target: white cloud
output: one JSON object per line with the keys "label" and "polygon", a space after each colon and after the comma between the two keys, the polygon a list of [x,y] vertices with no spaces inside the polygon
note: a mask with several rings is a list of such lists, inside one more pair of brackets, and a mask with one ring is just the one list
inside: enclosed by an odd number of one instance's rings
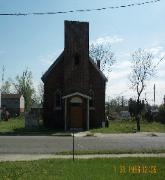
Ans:
{"label": "white cloud", "polygon": [[115,65],[114,63],[113,69],[117,70],[121,70],[119,71],[124,70],[128,69],[129,71],[131,64],[131,62],[127,60],[123,61],[118,61]]}
{"label": "white cloud", "polygon": [[[131,98],[136,98],[137,94],[135,90],[134,92],[130,87],[130,83],[128,79],[129,74],[131,70],[130,65],[131,67],[131,62],[128,60],[131,58],[130,53],[123,52],[118,55],[118,59],[117,63],[113,65],[112,71],[109,76],[109,80],[107,84],[106,96],[111,98],[110,99],[114,98],[118,96],[123,96],[128,99]],[[146,97],[149,103],[153,105],[154,104],[153,87],[154,83],[156,86],[156,101],[155,103],[159,105],[163,103],[163,98],[165,94],[165,80],[164,82],[165,72],[164,70],[165,66],[165,58],[157,67],[157,72],[156,74],[150,81],[146,82],[146,87],[144,91],[141,96],[142,100],[143,99],[145,98],[145,94],[146,92]],[[158,46],[154,46],[147,49],[144,49],[150,52],[154,55],[154,57],[153,61],[155,65],[159,62],[160,58],[165,56],[165,49],[163,46],[157,45]]]}
{"label": "white cloud", "polygon": [[[122,73],[113,72],[109,79],[109,82],[107,83],[106,96],[109,96],[111,99],[116,97],[119,96],[123,96],[128,99],[131,98],[135,98],[137,97],[137,93],[130,88],[130,84],[128,79],[128,75],[126,71],[120,72]],[[154,103],[154,92],[153,87],[155,83],[156,87],[156,93],[155,104],[157,104],[159,105],[163,103],[163,98],[165,94],[165,82],[163,78],[161,79],[156,77],[146,82],[146,86],[142,94],[141,95],[141,99],[144,99],[145,97],[145,92],[146,94],[146,98],[149,103],[149,104],[153,105]]]}
{"label": "white cloud", "polygon": [[154,47],[150,48],[145,50],[147,50],[155,56],[160,55],[161,51],[162,53],[163,47],[161,46],[155,46],[157,47]]}
{"label": "white cloud", "polygon": [[93,41],[91,41],[91,45],[92,43],[95,44],[108,44],[106,43],[114,44],[119,43],[124,41],[124,39],[119,37],[116,35],[112,36],[108,36],[100,37]]}
{"label": "white cloud", "polygon": [[[146,49],[145,50],[153,54],[154,58],[153,61],[155,64],[156,65],[160,60],[161,59],[164,57],[164,60],[161,61],[165,61],[165,48],[161,46],[156,46],[154,47],[153,47]],[[161,64],[163,63],[161,62],[160,62]],[[160,66],[159,64],[158,66]]]}
{"label": "white cloud", "polygon": [[129,52],[119,52],[121,53],[117,54],[117,57],[120,59],[127,59],[131,57],[131,53]]}
{"label": "white cloud", "polygon": [[110,74],[110,78],[111,82],[113,80],[120,80],[127,77],[129,73],[128,71],[121,71],[123,72],[118,73],[120,72],[111,72]]}

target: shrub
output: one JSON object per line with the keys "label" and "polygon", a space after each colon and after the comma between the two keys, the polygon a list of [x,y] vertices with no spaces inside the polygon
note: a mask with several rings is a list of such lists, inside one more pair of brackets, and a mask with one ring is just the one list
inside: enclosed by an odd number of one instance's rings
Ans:
{"label": "shrub", "polygon": [[163,105],[162,104],[159,108],[159,112],[157,117],[157,121],[158,121],[165,124],[165,106]]}

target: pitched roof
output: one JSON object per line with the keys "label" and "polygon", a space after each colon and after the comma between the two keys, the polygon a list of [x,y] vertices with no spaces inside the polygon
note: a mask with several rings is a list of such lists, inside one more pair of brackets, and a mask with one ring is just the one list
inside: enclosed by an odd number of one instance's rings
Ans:
{"label": "pitched roof", "polygon": [[66,95],[61,98],[65,99],[73,96],[79,95],[77,96],[81,96],[87,99],[91,99],[91,97],[87,95],[77,92],[73,93]]}
{"label": "pitched roof", "polygon": [[64,55],[64,51],[62,51],[62,52],[54,62],[43,75],[41,78],[43,80],[44,82],[44,80],[54,68],[59,61],[61,60]]}
{"label": "pitched roof", "polygon": [[[44,80],[54,68],[58,62],[62,59],[63,56],[64,58],[64,50],[59,56],[49,68],[43,75],[41,78],[43,80],[44,82]],[[90,61],[93,66],[98,72],[102,78],[106,81],[108,81],[108,80],[103,73],[98,67],[92,58],[89,56],[89,63]]]}
{"label": "pitched roof", "polygon": [[1,94],[2,99],[3,98],[7,98],[6,99],[8,98],[13,99],[21,99],[19,98],[23,95],[19,94]]}
{"label": "pitched roof", "polygon": [[89,60],[92,64],[94,67],[98,72],[102,78],[106,81],[108,81],[108,80],[103,73],[98,67],[92,58],[89,56]]}

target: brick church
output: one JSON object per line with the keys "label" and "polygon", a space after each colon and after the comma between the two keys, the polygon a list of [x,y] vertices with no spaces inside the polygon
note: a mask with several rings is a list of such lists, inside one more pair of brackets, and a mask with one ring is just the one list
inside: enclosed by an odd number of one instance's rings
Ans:
{"label": "brick church", "polygon": [[44,94],[43,111],[43,115],[44,123],[45,127],[56,128],[62,128],[65,130],[69,130],[73,128],[87,130],[91,128],[101,127],[105,119],[105,88],[107,79],[101,71],[100,69],[99,60],[97,66],[89,55],[89,23],[85,22],[69,21],[65,21],[65,35],[64,50],[60,55],[49,68],[42,77],[42,81],[44,82]]}

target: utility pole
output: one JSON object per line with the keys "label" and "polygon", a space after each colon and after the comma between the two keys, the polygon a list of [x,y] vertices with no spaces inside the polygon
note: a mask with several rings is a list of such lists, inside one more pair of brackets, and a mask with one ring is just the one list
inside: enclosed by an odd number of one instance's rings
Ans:
{"label": "utility pole", "polygon": [[[1,87],[0,88],[0,122],[1,120]],[[1,86],[1,83],[0,85]]]}
{"label": "utility pole", "polygon": [[154,85],[154,108],[155,106],[155,83]]}
{"label": "utility pole", "polygon": [[2,71],[2,86],[4,82],[4,78],[5,68],[3,64]]}
{"label": "utility pole", "polygon": [[1,121],[1,116],[2,108],[1,110],[2,102],[2,94],[1,90],[2,92],[2,87],[4,80],[4,76],[5,68],[3,64],[2,71],[2,77],[0,87],[0,119]]}

